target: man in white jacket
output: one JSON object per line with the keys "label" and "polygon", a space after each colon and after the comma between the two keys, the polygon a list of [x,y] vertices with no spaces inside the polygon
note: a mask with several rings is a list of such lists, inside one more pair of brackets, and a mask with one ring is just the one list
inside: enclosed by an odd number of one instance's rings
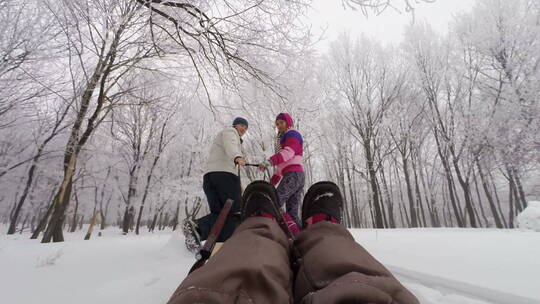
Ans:
{"label": "man in white jacket", "polygon": [[197,220],[198,231],[202,241],[206,239],[212,226],[216,220],[227,199],[233,199],[234,201],[229,217],[223,228],[221,233],[217,241],[222,242],[230,237],[239,223],[239,215],[241,206],[241,189],[239,173],[239,166],[245,166],[246,162],[243,156],[241,147],[242,141],[241,137],[245,134],[248,128],[248,123],[246,119],[238,117],[234,119],[232,126],[225,129],[219,132],[212,143],[206,165],[205,173],[203,177],[203,189],[207,197],[210,210],[210,214]]}

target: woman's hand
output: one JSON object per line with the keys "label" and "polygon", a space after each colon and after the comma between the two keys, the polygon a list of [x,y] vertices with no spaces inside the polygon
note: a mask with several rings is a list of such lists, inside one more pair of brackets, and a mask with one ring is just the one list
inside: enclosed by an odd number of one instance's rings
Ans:
{"label": "woman's hand", "polygon": [[264,171],[268,169],[271,165],[270,161],[266,160],[264,161],[260,164],[259,165],[259,170]]}

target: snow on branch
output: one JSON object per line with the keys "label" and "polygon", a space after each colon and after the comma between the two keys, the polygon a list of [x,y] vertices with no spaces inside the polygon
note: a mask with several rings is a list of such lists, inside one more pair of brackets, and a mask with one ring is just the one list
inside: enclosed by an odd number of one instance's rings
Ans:
{"label": "snow on branch", "polygon": [[389,8],[401,12],[404,10],[405,12],[410,13],[414,15],[414,11],[417,4],[422,3],[432,3],[436,1],[436,0],[374,0],[342,0],[343,6],[356,10],[358,9],[362,11],[363,14],[367,16],[370,11],[377,15]]}
{"label": "snow on branch", "polygon": [[309,39],[309,32],[299,25],[296,17],[304,13],[308,6],[308,0],[296,1],[269,1],[261,0],[252,2],[237,0],[228,0],[217,3],[213,1],[200,1],[196,5],[178,1],[154,0],[136,0],[140,4],[151,11],[149,22],[153,33],[160,33],[170,38],[174,45],[161,45],[154,43],[156,49],[164,53],[179,52],[185,54],[196,70],[203,85],[206,89],[205,76],[213,75],[223,84],[234,85],[238,79],[255,79],[267,86],[271,87],[275,85],[270,76],[256,64],[257,60],[268,53],[281,53],[290,52]]}

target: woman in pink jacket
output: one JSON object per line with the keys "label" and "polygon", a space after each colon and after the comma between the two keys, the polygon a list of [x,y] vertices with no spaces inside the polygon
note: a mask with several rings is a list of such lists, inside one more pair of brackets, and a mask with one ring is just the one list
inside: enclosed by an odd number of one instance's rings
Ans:
{"label": "woman in pink jacket", "polygon": [[280,184],[277,188],[280,206],[286,205],[286,212],[300,228],[301,226],[298,214],[300,202],[304,187],[305,181],[305,177],[303,165],[303,140],[301,135],[297,130],[293,129],[294,124],[291,116],[286,113],[279,113],[276,118],[275,123],[278,130],[278,135],[276,145],[276,153],[266,160],[261,164],[261,169],[265,169],[271,165],[275,167],[275,171],[270,181],[273,185]]}

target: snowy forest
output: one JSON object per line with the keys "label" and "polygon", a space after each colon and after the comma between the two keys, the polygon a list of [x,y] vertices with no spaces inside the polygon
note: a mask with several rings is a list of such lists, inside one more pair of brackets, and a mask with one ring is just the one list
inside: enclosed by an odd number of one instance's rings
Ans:
{"label": "snowy forest", "polygon": [[[303,136],[306,186],[323,179],[337,182],[345,196],[344,225],[353,228],[469,227],[474,228],[516,228],[515,218],[531,201],[540,199],[540,2],[536,0],[471,0],[471,9],[455,16],[446,33],[438,33],[427,23],[414,18],[415,1],[339,0],[345,9],[357,11],[358,18],[374,17],[385,10],[399,10],[411,18],[401,43],[385,44],[367,36],[344,32],[323,50],[314,46],[319,40],[306,16],[311,0],[286,1],[204,0],[179,2],[156,0],[0,0],[0,223],[8,234],[27,233],[43,243],[64,241],[64,234],[84,230],[87,238],[111,225],[127,234],[138,234],[142,230],[175,230],[194,206],[203,201],[199,215],[207,213],[201,179],[212,137],[239,115],[251,122],[242,146],[249,163],[258,163],[273,153],[275,138],[274,117],[281,112],[290,113]],[[243,167],[241,185],[269,177],[255,168]]]}

